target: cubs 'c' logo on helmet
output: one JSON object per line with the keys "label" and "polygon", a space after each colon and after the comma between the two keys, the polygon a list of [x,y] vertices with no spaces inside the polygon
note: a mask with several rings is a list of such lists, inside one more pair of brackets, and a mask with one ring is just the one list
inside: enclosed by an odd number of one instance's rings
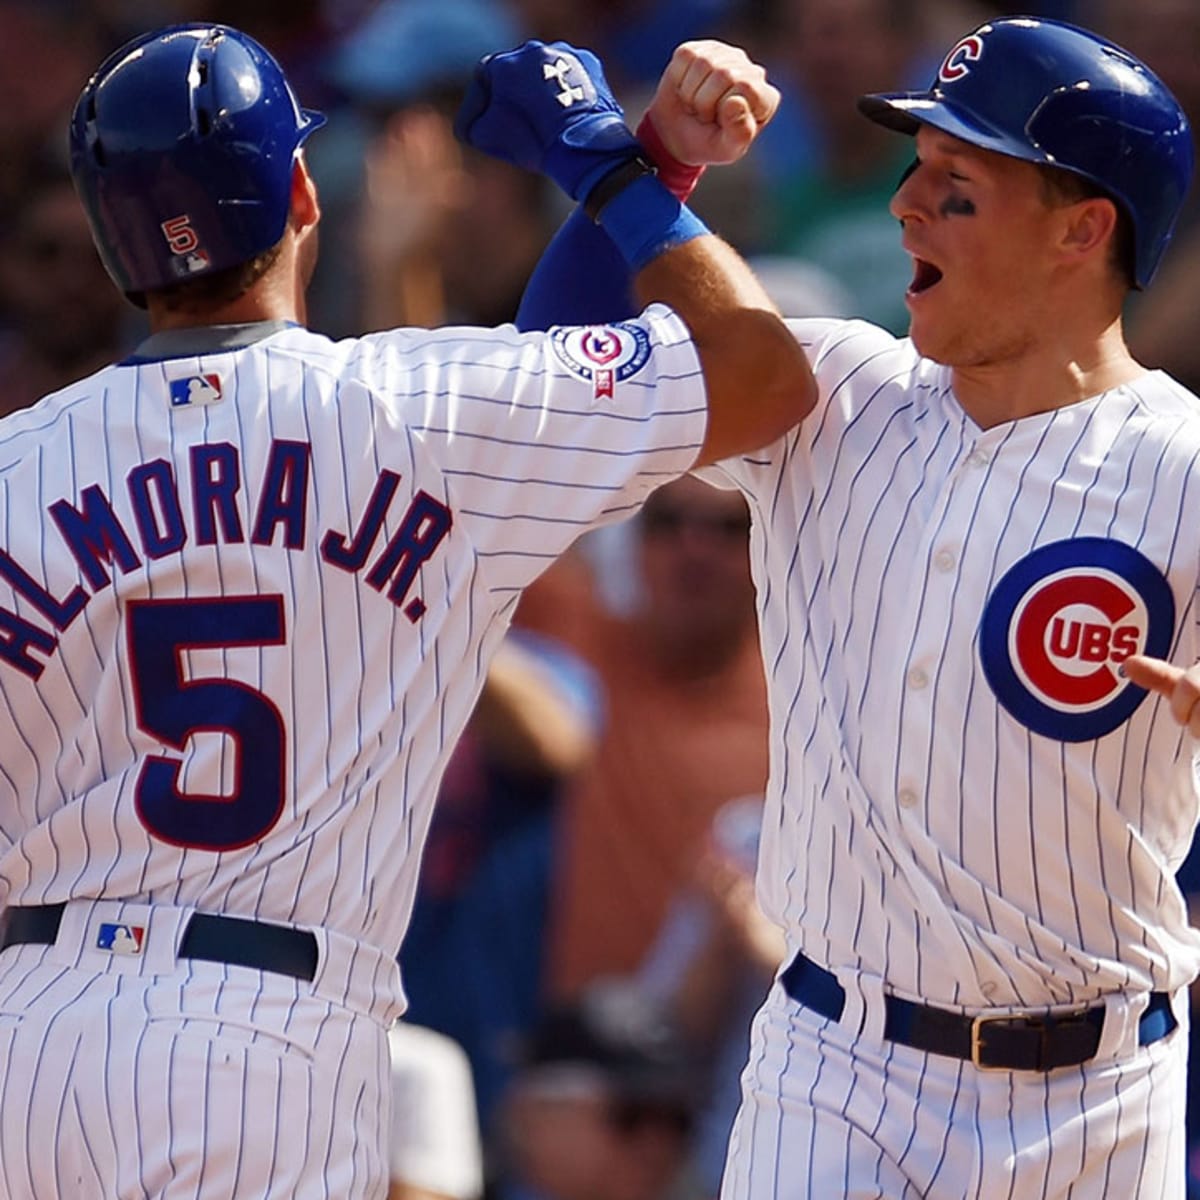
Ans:
{"label": "cubs 'c' logo on helmet", "polygon": [[1116,729],[1132,714],[1147,694],[1119,674],[1120,663],[1135,653],[1167,657],[1174,631],[1175,602],[1166,579],[1154,564],[1133,548],[1104,538],[1081,538],[1044,545],[1018,562],[1004,575],[988,600],[980,627],[980,654],[986,677],[1001,704],[1017,720],[1036,733],[1065,742],[1091,741]]}
{"label": "cubs 'c' logo on helmet", "polygon": [[961,78],[970,72],[970,64],[979,60],[983,53],[984,47],[982,38],[973,34],[965,37],[948,53],[942,63],[938,73],[939,82],[948,83]]}

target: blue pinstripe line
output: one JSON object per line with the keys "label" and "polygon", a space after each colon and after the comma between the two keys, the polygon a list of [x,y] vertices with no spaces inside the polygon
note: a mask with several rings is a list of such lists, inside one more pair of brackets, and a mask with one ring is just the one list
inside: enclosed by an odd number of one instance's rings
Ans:
{"label": "blue pinstripe line", "polygon": [[[60,749],[51,771],[60,801],[67,798],[67,790],[64,786],[61,774],[67,747],[67,739],[53,709],[46,700],[40,689],[35,688],[35,694],[47,721],[53,730]],[[60,649],[57,659],[61,673],[80,713],[86,714],[88,707],[72,674],[68,658]],[[48,583],[51,577],[46,558],[47,548],[46,523],[39,520],[39,566],[44,580]],[[42,469],[45,457],[44,449],[39,447],[36,453],[39,480],[37,494],[39,501],[43,500]],[[86,843],[86,831],[80,826]],[[106,389],[101,395],[107,396]]]}
{"label": "blue pinstripe line", "polygon": [[[12,1072],[12,1058],[0,1058],[0,1110],[9,1110],[12,1105],[9,1095],[9,1083]],[[7,1194],[12,1195],[17,1191],[12,1182],[14,1177],[10,1169],[10,1163],[7,1155],[0,1152],[0,1177],[5,1185]],[[26,1181],[30,1191],[32,1188],[32,1181],[28,1173],[30,1164],[27,1162],[23,1164],[26,1170]],[[3,1128],[0,1126],[0,1151],[3,1150]],[[15,1042],[18,1030],[12,1029],[10,1041]],[[11,993],[5,996],[7,1001]]]}
{"label": "blue pinstripe line", "polygon": [[[932,463],[941,449],[943,437],[950,435],[950,425],[944,424],[922,462],[920,468],[921,481],[925,479]],[[863,719],[866,697],[865,692],[859,699],[855,715],[855,724],[860,733],[855,753],[854,764],[856,772],[861,772],[862,739],[861,734],[865,724]],[[873,610],[873,618],[867,644],[867,661],[873,660],[881,629],[881,613],[877,605]],[[903,529],[909,522],[920,486],[919,482],[912,487],[895,524],[897,530]],[[899,538],[894,536],[889,539],[889,550],[882,566],[876,573],[878,580],[886,579],[890,571],[893,557],[898,552]],[[860,571],[857,565],[852,577],[851,587],[857,592]],[[870,524],[874,519],[874,514],[883,508],[883,492],[875,507]],[[847,627],[847,640],[853,623],[853,615]],[[862,541],[863,554],[866,542],[865,536]],[[850,643],[846,641],[843,648]]]}
{"label": "blue pinstripe line", "polygon": [[[57,1010],[46,1022],[43,1039],[38,1048],[34,1066],[27,1079],[31,1082],[44,1076],[43,1068],[48,1044],[52,1042],[55,1027],[69,1015],[72,1009],[87,991],[88,985],[86,980],[69,999],[56,1002]],[[27,1124],[25,1134],[25,1165],[27,1171],[34,1160],[42,1155],[35,1153],[35,1137],[40,1137],[42,1132],[37,1123],[31,1120]],[[50,992],[50,984],[45,989],[23,1003],[23,1007],[27,1013],[34,1008],[38,999]],[[27,1174],[30,1194],[34,1194],[32,1177]],[[64,969],[53,982],[67,977],[68,972]],[[29,1097],[32,1104],[32,1090]],[[32,1110],[28,1115],[33,1116]]]}
{"label": "blue pinstripe line", "polygon": [[[465,392],[454,387],[405,391],[391,394],[405,407],[419,405],[428,413],[435,401],[462,401],[482,407],[492,407],[507,413],[541,414],[547,411],[546,399],[524,400],[520,398],[532,380],[548,377],[549,384],[564,382],[579,383],[578,377],[562,372],[549,373],[535,371],[518,377],[516,387],[507,386],[499,394],[492,392]],[[582,418],[598,427],[643,426],[662,420],[674,421],[689,418],[706,411],[706,403],[685,402],[683,397],[661,396],[662,405],[645,411],[632,411],[628,408],[601,407],[595,400],[576,399],[572,404],[572,393],[557,399],[551,410],[557,416]],[[665,391],[664,384],[682,384],[703,379],[700,374],[678,374],[662,373],[645,380],[624,380],[618,386],[624,390],[642,394],[643,399]],[[407,421],[417,433],[447,433],[447,429],[432,422],[432,414],[423,420],[413,413]],[[440,407],[436,415],[443,415]]]}
{"label": "blue pinstripe line", "polygon": [[[645,456],[647,450],[643,444],[625,449],[604,447],[593,444],[566,442],[561,443],[539,440],[536,444],[537,451],[554,451],[561,452],[574,460],[598,458],[623,460]],[[428,433],[440,436],[451,437],[488,446],[513,447],[523,450],[531,448],[529,438],[502,436],[498,434],[481,433],[452,427],[438,427],[426,426],[412,431],[416,434]],[[693,441],[684,441],[657,447],[663,451],[694,451],[697,447]],[[649,427],[659,422],[662,414],[654,414],[638,422]],[[486,474],[479,472],[476,477],[489,478]],[[506,479],[502,474],[494,478]]]}
{"label": "blue pinstripe line", "polygon": [[[350,1057],[347,1044],[352,1040],[353,1017],[349,1025],[344,1026],[341,1051],[337,1056],[337,1066],[334,1077],[332,1093],[334,1102],[331,1106],[335,1115],[341,1105],[346,1072],[346,1064]],[[327,1182],[332,1155],[334,1132],[337,1118],[333,1117],[328,1124],[324,1148],[324,1159],[321,1178]],[[356,1107],[354,1116],[355,1128],[357,1128],[358,1112]],[[325,1023],[324,1018],[321,1023],[323,1033]],[[314,1042],[314,1053],[317,1046]]]}
{"label": "blue pinstripe line", "polygon": [[[353,588],[359,661],[359,680],[366,680],[368,659],[372,657],[365,637],[369,626],[363,615],[364,596],[359,588]],[[378,420],[378,406],[372,404],[366,412],[370,435],[367,441],[377,479],[382,468],[381,444],[384,440]],[[359,889],[365,894],[367,911],[373,911],[375,896],[374,880],[369,876],[370,853],[368,840],[360,835]],[[366,829],[372,828],[380,806],[378,784],[372,784],[369,767],[357,803],[363,803],[365,796],[372,809]],[[365,690],[360,688],[355,706],[356,744],[366,751]],[[401,475],[406,477],[414,473],[414,451],[411,429],[403,426],[401,443],[407,455]],[[387,630],[380,629],[378,640],[380,648],[393,647],[398,616],[393,605],[387,616]],[[339,402],[338,428],[344,478],[350,473],[347,459],[345,431],[341,421],[341,406]],[[395,655],[393,651],[386,656],[390,696],[395,696]],[[327,754],[326,776],[331,780],[332,718],[330,713],[327,740],[331,750]],[[327,898],[326,917],[331,913],[336,888],[331,886]],[[326,678],[332,678],[328,657],[328,639],[323,639],[326,658]],[[348,492],[345,497],[346,512],[351,513]],[[341,381],[334,384],[340,401]],[[325,572],[318,572],[323,580]],[[376,733],[377,744],[381,735]]]}
{"label": "blue pinstripe line", "polygon": [[[139,1138],[139,1163],[145,1162],[145,1154],[141,1152],[140,1137],[142,1130],[147,1127],[143,1120],[140,1103],[141,1091],[139,1084],[143,1046],[150,1029],[150,1016],[145,987],[141,992],[142,1010],[140,1026],[132,1057],[132,1068],[134,1079],[130,1100],[134,1114],[134,1122]],[[119,978],[116,987],[106,1006],[106,1021],[109,1031],[108,1044],[111,1048],[111,1039],[113,1008],[122,1000],[120,982]],[[157,1113],[154,1120],[150,1123],[150,1127],[157,1128]],[[109,1128],[115,1129],[118,1127],[111,1124],[111,1111]]]}
{"label": "blue pinstripe line", "polygon": [[[249,898],[249,909],[256,918],[263,914],[265,897],[271,883],[271,867],[281,859],[273,858],[262,839],[252,846],[240,850],[247,860],[237,879],[229,881],[225,887],[224,904],[231,903],[235,883],[247,881],[252,874],[259,874],[255,896]],[[265,421],[267,446],[272,445],[277,435],[271,387],[271,349],[257,342],[261,352],[262,394],[265,398]],[[288,760],[285,770],[285,791],[290,793],[291,805],[285,804],[284,811],[295,817],[298,774],[294,722],[285,725],[285,738]],[[238,368],[243,360],[248,360],[252,368],[257,365],[252,355],[241,352],[232,356],[235,383],[234,406],[239,421],[239,438],[238,457],[241,462],[246,446],[240,420],[242,407],[236,403],[239,390],[236,385]],[[251,541],[254,512],[247,495],[247,528],[251,530],[246,543],[255,592],[264,591],[258,576],[258,556]],[[285,553],[282,559],[290,586],[288,595],[283,597],[285,613],[297,611],[294,561],[292,553]],[[259,646],[256,651],[258,674],[256,682],[261,690],[266,677],[265,659],[267,647]],[[300,375],[300,411],[312,446],[304,402],[306,375]],[[296,714],[296,672],[289,672],[290,714]],[[212,857],[210,884],[217,878],[223,855],[219,853]],[[289,653],[295,653],[292,643],[296,630],[285,625],[285,645]],[[309,469],[307,502],[310,506],[316,471]],[[220,770],[223,779],[227,738],[222,738]],[[289,393],[289,416],[295,405]],[[197,368],[203,374],[204,366],[202,361]]]}
{"label": "blue pinstripe line", "polygon": [[[270,1144],[270,1159],[266,1179],[270,1181],[276,1179],[276,1171],[279,1160],[279,1134],[285,1126],[284,1113],[283,1064],[281,1060],[275,1059],[272,1063],[276,1077],[275,1098],[273,1109],[275,1116],[275,1124]],[[304,1127],[308,1126],[309,1122],[305,1120]]]}
{"label": "blue pinstripe line", "polygon": [[[205,1068],[203,1074],[202,1095],[197,1106],[197,1132],[199,1136],[200,1150],[197,1163],[196,1186],[194,1194],[198,1200],[204,1195],[204,1168],[210,1157],[209,1146],[210,1136],[209,1123],[210,1089],[209,1084],[212,1078],[212,1043],[206,1041],[204,1047]],[[222,1025],[218,1023],[216,1036],[220,1038]],[[214,1012],[219,1010],[214,1005]]]}
{"label": "blue pinstripe line", "polygon": [[[244,1156],[245,1147],[256,1131],[251,1126],[257,1123],[258,1112],[253,1113],[254,1120],[247,1122],[249,1077],[251,1073],[248,1051],[242,1046],[242,1069],[240,1073],[239,1097],[240,1101],[239,1135],[234,1150],[234,1158],[231,1196],[237,1197]],[[258,1043],[258,1030],[252,1029],[252,1046]],[[253,1069],[256,1079],[260,1077],[261,1067],[255,1062]],[[279,1121],[279,1113],[276,1109],[275,1120]],[[262,995],[258,992],[252,1004]]]}
{"label": "blue pinstripe line", "polygon": [[[78,1092],[73,1092],[72,1097],[72,1107],[74,1111],[75,1120],[79,1130],[79,1142],[92,1169],[96,1189],[99,1190],[103,1184],[103,1178],[96,1155],[95,1150],[90,1141],[84,1123],[83,1111],[80,1106]],[[74,1068],[74,1058],[72,1064],[72,1072]]]}
{"label": "blue pinstripe line", "polygon": [[[71,391],[85,384],[90,384],[95,376],[52,394],[48,404],[44,401],[27,410],[12,414],[5,420],[5,424],[15,428],[9,436],[0,436],[0,450],[25,437],[32,437],[39,441],[45,441],[44,435],[61,420],[69,420],[74,409],[91,401],[94,394],[90,390],[81,392],[73,398],[68,398]],[[19,460],[0,466],[0,473],[16,465]],[[39,424],[34,424],[34,417],[45,418]],[[27,452],[22,449],[21,456]]]}
{"label": "blue pinstripe line", "polygon": [[[971,709],[970,699],[977,676],[977,655],[972,654],[968,660],[970,673],[967,690],[968,702],[961,710],[957,744],[966,746]],[[943,657],[938,663],[934,677],[930,724],[935,731],[939,726],[936,697],[945,662]],[[986,477],[984,483],[978,490],[963,540],[967,541],[981,507],[986,488]],[[964,758],[959,765],[958,785],[960,794],[964,797],[970,796],[973,790],[966,779],[967,763]],[[965,822],[960,820],[958,828],[957,863],[966,862]],[[979,884],[980,897],[990,920],[994,920],[988,890],[980,879]],[[993,830],[992,843],[995,849],[993,864],[998,881],[1000,839]],[[939,849],[938,858],[943,886],[952,894],[945,868],[945,860]],[[961,581],[963,560],[960,556],[955,575],[955,589]],[[927,750],[926,767],[927,775],[931,770],[933,747],[932,742]],[[945,513],[937,531],[930,539],[930,551],[936,543],[945,520]],[[956,979],[953,994],[954,1001],[960,1002],[961,987]],[[974,962],[979,956],[968,946],[968,953]],[[949,645],[954,639],[948,627],[946,640]],[[974,644],[977,634],[972,630],[969,641]],[[953,610],[950,617],[952,627],[956,614]],[[1004,443],[996,451],[997,458]],[[995,557],[993,557],[993,579],[995,566]]]}
{"label": "blue pinstripe line", "polygon": [[[315,1110],[314,1094],[315,1072],[306,1070],[304,1077],[306,1084],[305,1109],[308,1118],[301,1129],[288,1129],[287,1133],[289,1137],[300,1136],[303,1140],[303,1151],[297,1175],[297,1179],[306,1179],[310,1174],[308,1165],[314,1149],[312,1141],[312,1121]],[[276,1161],[280,1145],[280,1136],[284,1131],[277,1120],[275,1132]],[[294,1156],[295,1150],[294,1146],[289,1144],[284,1156]],[[312,1040],[314,1050],[319,1045],[320,1031]]]}
{"label": "blue pinstripe line", "polygon": [[[365,1083],[360,1083],[354,1103],[353,1110],[353,1126],[355,1133],[353,1148],[350,1156],[351,1170],[351,1194],[354,1194],[360,1171],[361,1159],[366,1156],[365,1148],[360,1132],[360,1125],[364,1118],[364,1108],[366,1089]],[[377,1109],[374,1115],[378,1115]]]}
{"label": "blue pinstripe line", "polygon": [[[131,404],[140,451],[143,425],[140,411],[144,380],[148,377],[159,385],[159,403],[167,388],[165,366],[132,367],[132,395]],[[121,846],[121,837],[118,819],[123,802],[133,809],[134,803],[130,795],[134,787],[136,777],[131,777],[120,789],[112,812],[115,846]],[[142,854],[136,893],[146,894],[146,882],[156,855],[156,843],[148,836],[146,848]],[[122,719],[129,759],[133,764],[138,758],[134,744],[130,706],[127,702],[123,706]],[[174,421],[167,423],[165,434],[170,462],[178,462],[177,437]],[[184,556],[180,555],[179,563],[183,595],[190,595],[187,565]],[[113,659],[119,678],[126,675],[126,656],[118,653]],[[133,694],[129,679],[123,678],[121,693],[127,698]],[[147,596],[152,599],[157,597],[157,590],[147,575]],[[112,869],[115,873],[119,860],[128,853],[122,846],[122,855],[113,855]],[[101,744],[100,731],[97,723],[96,733],[97,743]],[[105,777],[111,777],[109,770],[104,770]],[[180,855],[180,874],[182,874],[182,855]],[[105,878],[106,889],[110,876]]]}
{"label": "blue pinstripe line", "polygon": [[[868,537],[880,513],[893,510],[886,500],[908,454],[918,444],[915,437],[895,452],[886,480],[880,486],[874,505],[864,516],[850,579],[849,595],[859,595],[859,583],[866,555]],[[826,653],[826,667],[836,649],[840,655],[844,655],[850,642],[857,615],[856,607],[849,606],[844,629],[839,638],[835,625],[831,631]],[[866,701],[866,690],[858,698],[855,717],[856,745],[853,761],[856,774],[861,774],[861,762],[863,723],[862,714]],[[835,551],[830,568],[831,585],[840,564],[841,548],[851,509],[846,506],[834,538]],[[875,444],[862,459],[860,465],[851,477],[851,481],[857,480],[868,468],[893,419],[898,419],[898,412],[894,418],[889,418]],[[877,577],[881,580],[886,578],[894,555],[898,552],[899,540],[893,535],[888,541],[888,553]],[[875,605],[867,653],[869,662],[880,630],[881,608]],[[845,736],[850,697],[847,685],[837,723]],[[896,525],[897,530],[904,527],[912,508],[916,489],[912,489]]]}
{"label": "blue pinstripe line", "polygon": [[[809,898],[813,890],[807,875],[801,875],[801,864],[810,861],[830,862],[836,837],[836,828],[829,831],[830,844],[826,847],[827,855],[815,860],[812,853],[817,831],[817,823],[813,818],[813,810],[827,800],[831,783],[832,764],[826,761],[824,778],[808,794],[808,812],[805,816],[804,825],[806,831],[804,844],[805,854],[797,857],[785,874],[784,884],[790,903],[795,904],[799,900],[796,924],[803,929],[811,906]],[[821,927],[821,935],[830,943],[831,909],[827,903],[832,893],[833,886],[832,879],[826,878],[823,899],[826,903],[824,909],[825,917]],[[797,834],[800,814],[785,814],[781,803],[781,822],[787,821],[789,833]],[[799,875],[801,890],[799,896],[792,890],[792,884]]]}
{"label": "blue pinstripe line", "polygon": [[[809,1108],[816,1110],[815,1098],[819,1090],[828,1061],[826,1051],[826,1030],[833,1022],[823,1018],[816,1034],[815,1069],[808,1089],[807,1102]],[[814,1172],[818,1156],[816,1152],[816,1119],[809,1123],[809,1145],[807,1153],[807,1164],[808,1178],[806,1195],[814,1196]],[[782,1107],[782,1088],[778,1088],[780,1111],[779,1119],[776,1123],[777,1141],[775,1149],[777,1173],[779,1162],[779,1145],[782,1139],[783,1112]],[[781,1076],[786,1076],[790,1062],[790,1054],[793,1038],[789,1038]],[[778,1174],[775,1179],[776,1188],[770,1195],[777,1198],[780,1194],[779,1186],[780,1180]]]}
{"label": "blue pinstripe line", "polygon": [[[925,540],[926,554],[920,590],[916,605],[917,617],[905,656],[906,661],[912,655],[916,633],[921,624],[921,614],[924,609],[928,587],[930,556],[948,517],[949,509],[949,504],[943,508],[942,515]],[[963,538],[964,543],[969,541],[994,467],[1015,431],[1015,425],[1001,437],[994,450],[982,483],[976,490],[975,498]],[[953,926],[958,942],[970,962],[977,963],[979,956],[962,930]],[[943,886],[953,895],[946,872],[946,857],[940,847],[935,846],[935,854]],[[902,688],[899,700],[897,719],[899,728],[903,728],[906,693]],[[927,748],[925,775],[927,780],[930,774],[933,749],[932,740]],[[946,661],[944,656],[939,660],[934,679],[934,694]],[[917,983],[919,989],[925,990],[921,980],[921,973],[924,960],[919,957],[917,967]],[[961,772],[965,770],[965,761],[960,767],[960,784],[964,796],[970,795]],[[936,729],[937,723],[933,718],[936,708],[936,702],[931,714],[931,726]],[[967,716],[964,710],[963,719],[964,738]],[[998,844],[999,839],[993,826],[993,838]],[[960,845],[961,849],[962,824],[960,820]],[[993,815],[994,820],[1000,815],[997,810]],[[1046,436],[1044,430],[1039,446]],[[897,776],[895,782],[898,789],[899,780]],[[957,986],[954,993],[957,999],[958,991]],[[949,629],[946,636],[949,642]]]}
{"label": "blue pinstripe line", "polygon": [[[177,1148],[175,1115],[173,1109],[174,1094],[168,1082],[166,1104],[162,1114],[166,1127],[165,1143],[167,1160],[173,1178],[179,1174],[175,1156]],[[168,1081],[180,1077],[175,1065],[179,1041],[178,1037],[172,1037],[168,1049],[168,1067],[166,1073]],[[173,1002],[174,1013],[182,1014],[184,1010],[184,985],[181,980],[175,987],[176,996]],[[143,1007],[143,1020],[148,1022],[150,1018],[148,989],[142,993]],[[166,992],[169,988],[164,983],[162,990]]]}

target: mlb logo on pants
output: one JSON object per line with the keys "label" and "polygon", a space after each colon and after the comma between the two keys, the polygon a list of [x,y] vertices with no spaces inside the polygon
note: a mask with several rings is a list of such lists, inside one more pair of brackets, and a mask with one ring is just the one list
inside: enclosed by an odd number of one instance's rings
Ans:
{"label": "mlb logo on pants", "polygon": [[105,922],[101,924],[96,944],[98,948],[122,955],[137,955],[141,953],[144,935],[144,927]]}

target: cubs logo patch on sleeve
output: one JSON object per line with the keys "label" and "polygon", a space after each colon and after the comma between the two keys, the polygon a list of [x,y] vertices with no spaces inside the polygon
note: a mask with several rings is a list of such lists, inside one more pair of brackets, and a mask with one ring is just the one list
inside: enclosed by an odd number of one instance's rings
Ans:
{"label": "cubs logo patch on sleeve", "polygon": [[1096,739],[1116,729],[1134,712],[1147,693],[1126,680],[1118,668],[1133,653],[1167,657],[1174,631],[1175,603],[1167,580],[1154,564],[1128,545],[1102,538],[1082,538],[1052,543],[1032,552],[1008,570],[989,598],[980,627],[979,650],[985,674],[998,700],[1014,718],[1034,732],[1068,743]]}
{"label": "cubs logo patch on sleeve", "polygon": [[593,399],[614,399],[616,384],[634,376],[649,360],[651,350],[649,338],[642,326],[621,322],[602,326],[560,327],[551,331],[553,348],[560,361],[574,374],[593,383]]}

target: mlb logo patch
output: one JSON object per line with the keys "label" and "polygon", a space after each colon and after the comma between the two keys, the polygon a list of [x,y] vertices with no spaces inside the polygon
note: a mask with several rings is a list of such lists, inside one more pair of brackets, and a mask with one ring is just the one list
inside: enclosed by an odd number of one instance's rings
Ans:
{"label": "mlb logo patch", "polygon": [[96,944],[97,948],[121,955],[134,956],[141,954],[144,937],[144,927],[106,922],[100,925]]}
{"label": "mlb logo patch", "polygon": [[219,376],[215,374],[204,374],[191,376],[175,380],[169,382],[170,401],[173,407],[214,404],[222,400],[222,386]]}

